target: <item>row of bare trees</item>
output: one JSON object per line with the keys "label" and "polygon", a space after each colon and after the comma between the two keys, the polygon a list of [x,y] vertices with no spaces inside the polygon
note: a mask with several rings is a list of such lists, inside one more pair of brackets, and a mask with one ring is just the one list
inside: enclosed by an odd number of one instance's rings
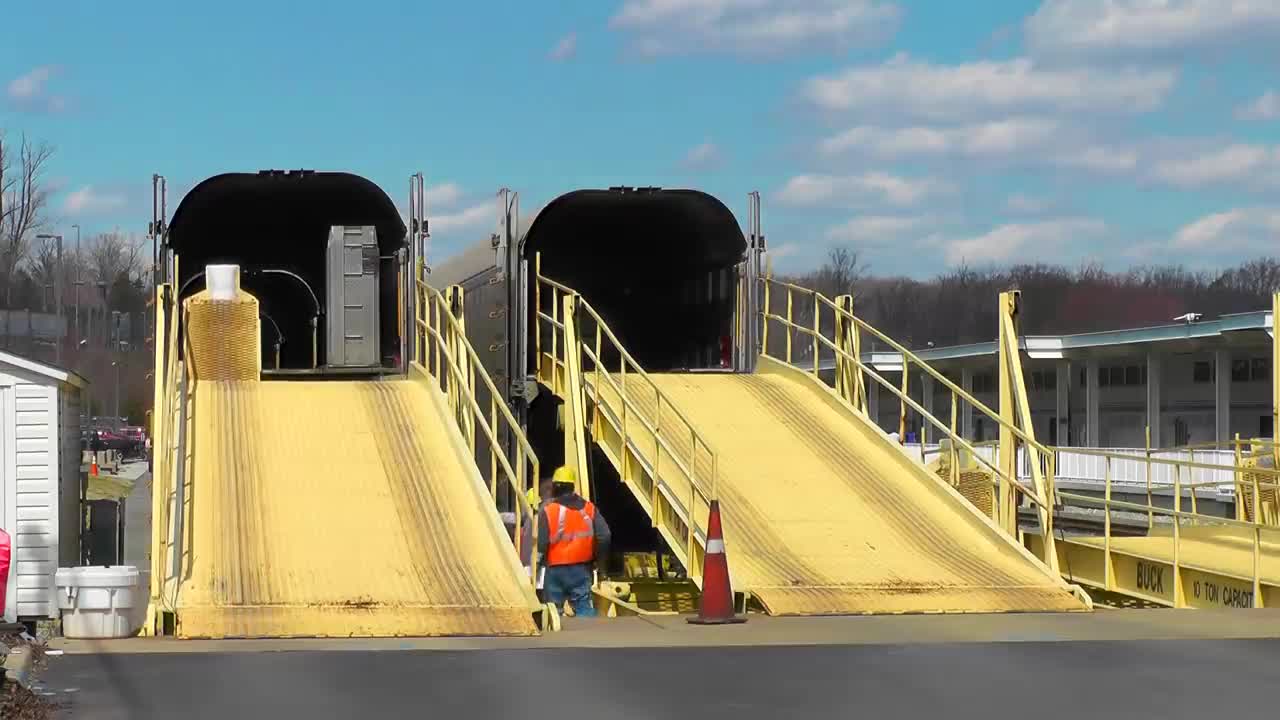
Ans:
{"label": "row of bare trees", "polygon": [[145,254],[135,239],[118,231],[80,235],[67,233],[50,206],[51,187],[47,175],[54,150],[50,145],[0,130],[0,305],[7,310],[58,313],[64,318],[66,331],[61,337],[38,344],[33,338],[0,338],[3,348],[47,362],[59,362],[90,380],[84,411],[93,414],[113,413],[118,400],[121,413],[140,423],[147,407],[146,372],[150,365],[142,335],[147,289],[144,270]]}
{"label": "row of bare trees", "polygon": [[84,239],[82,249],[71,245],[71,238],[53,238],[54,218],[48,204],[50,192],[46,176],[47,166],[54,152],[52,147],[23,136],[12,138],[0,130],[0,294],[6,309],[28,309],[51,310],[55,302],[53,293],[60,290],[63,303],[69,302],[77,284],[82,288],[82,301],[93,304],[99,301],[109,307],[123,303],[126,298],[116,297],[139,278],[144,260],[140,246],[129,237],[117,231],[96,234]]}
{"label": "row of bare trees", "polygon": [[[1193,270],[1178,266],[1144,266],[1113,272],[1093,263],[1074,268],[1048,264],[977,268],[962,266],[925,280],[874,275],[860,259],[856,249],[832,248],[822,266],[790,279],[832,297],[842,294],[854,294],[858,314],[891,337],[911,347],[942,346],[994,340],[997,335],[996,305],[998,293],[1014,287],[1023,291],[1021,330],[1027,334],[1063,334],[1093,332],[1170,323],[1174,318],[1188,312],[1200,313],[1206,320],[1232,313],[1269,309],[1271,292],[1280,289],[1280,258],[1262,257],[1219,271]],[[804,323],[803,310],[797,311],[797,320]]]}

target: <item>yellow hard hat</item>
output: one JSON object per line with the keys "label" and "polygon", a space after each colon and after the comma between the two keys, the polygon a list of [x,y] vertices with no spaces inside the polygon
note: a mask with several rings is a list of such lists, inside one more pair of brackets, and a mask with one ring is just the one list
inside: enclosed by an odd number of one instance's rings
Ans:
{"label": "yellow hard hat", "polygon": [[569,485],[576,488],[577,482],[576,472],[571,468],[567,466],[560,466],[553,474],[552,483]]}
{"label": "yellow hard hat", "polygon": [[526,494],[526,498],[530,506],[537,507],[541,500],[537,488],[530,488]]}

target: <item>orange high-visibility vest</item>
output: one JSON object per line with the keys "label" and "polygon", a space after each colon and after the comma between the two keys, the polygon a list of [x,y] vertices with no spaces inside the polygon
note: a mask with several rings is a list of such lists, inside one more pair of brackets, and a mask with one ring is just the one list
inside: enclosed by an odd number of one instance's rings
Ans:
{"label": "orange high-visibility vest", "polygon": [[588,501],[581,510],[575,510],[554,502],[548,502],[545,506],[550,531],[546,561],[546,565],[572,565],[592,562],[594,556],[594,519],[596,512],[595,506]]}

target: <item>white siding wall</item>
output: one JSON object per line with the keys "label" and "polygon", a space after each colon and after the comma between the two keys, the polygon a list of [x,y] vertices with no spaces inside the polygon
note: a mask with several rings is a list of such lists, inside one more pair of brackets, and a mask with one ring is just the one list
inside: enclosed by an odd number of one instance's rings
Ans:
{"label": "white siding wall", "polygon": [[[61,457],[59,392],[56,381],[17,369],[0,373],[5,405],[3,424],[12,426],[4,428],[3,458],[5,505],[12,503],[11,528],[13,555],[9,601],[5,613],[6,618],[45,618],[57,613],[54,603],[54,577],[59,561],[60,518],[59,465]],[[78,414],[70,421],[78,425]]]}

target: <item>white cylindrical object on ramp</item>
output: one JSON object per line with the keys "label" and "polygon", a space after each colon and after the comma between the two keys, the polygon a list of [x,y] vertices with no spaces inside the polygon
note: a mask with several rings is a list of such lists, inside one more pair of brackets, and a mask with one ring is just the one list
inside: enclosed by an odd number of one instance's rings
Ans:
{"label": "white cylindrical object on ramp", "polygon": [[240,269],[238,265],[207,265],[205,273],[206,288],[211,300],[226,301],[236,300],[240,284],[239,277]]}

